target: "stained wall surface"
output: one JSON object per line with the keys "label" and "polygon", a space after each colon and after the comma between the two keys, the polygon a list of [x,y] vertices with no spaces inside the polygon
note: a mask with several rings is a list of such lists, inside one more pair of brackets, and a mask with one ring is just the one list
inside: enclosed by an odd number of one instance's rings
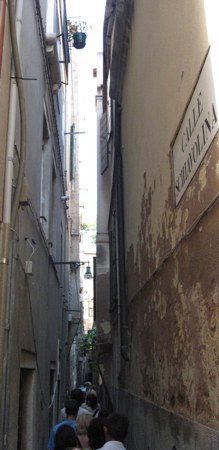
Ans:
{"label": "stained wall surface", "polygon": [[[212,41],[208,34],[208,17],[209,9],[214,13],[215,3],[205,3],[201,0],[195,2],[147,1],[135,0],[121,105],[122,109],[122,152],[124,175],[124,204],[126,272],[128,303],[128,322],[130,361],[125,363],[120,360],[120,394],[123,399],[128,391],[136,408],[143,402],[147,412],[136,416],[135,426],[140,419],[142,434],[147,414],[151,414],[151,427],[157,430],[156,439],[145,437],[149,449],[171,448],[171,444],[179,448],[213,448],[219,426],[219,401],[217,390],[219,379],[218,367],[219,349],[218,345],[219,331],[218,312],[219,304],[218,285],[219,241],[217,234],[219,213],[218,200],[218,158],[219,148],[218,135],[211,141],[207,152],[178,205],[175,205],[172,157],[172,143],[182,120]],[[190,423],[189,439],[187,433],[177,442],[176,426],[182,429],[185,419]],[[194,436],[198,433],[208,435],[206,426],[210,428],[214,436],[196,444]],[[136,437],[136,441],[131,448],[139,448],[140,438]],[[156,420],[156,411],[162,412],[163,419]],[[166,422],[168,431],[163,433]]]}
{"label": "stained wall surface", "polygon": [[[9,107],[9,86],[11,79],[10,69],[12,62],[8,20],[8,11],[6,15],[3,55],[3,63],[0,81],[0,190],[1,278],[8,287],[8,291],[1,282],[1,305],[5,303],[6,314],[1,317],[5,334],[4,369],[4,393],[1,405],[1,415],[3,422],[0,437],[0,447],[10,450],[17,448],[47,448],[50,430],[58,420],[58,413],[64,398],[66,375],[66,352],[68,340],[68,309],[67,305],[69,295],[68,268],[62,265],[56,266],[55,261],[66,261],[67,214],[60,196],[65,195],[63,183],[62,139],[58,134],[57,128],[62,129],[63,104],[61,94],[52,92],[52,82],[45,42],[45,16],[48,3],[44,1],[42,11],[39,7],[40,2],[18,2],[23,7],[20,36],[19,58],[21,66],[24,96],[22,113],[17,98],[13,111]],[[16,211],[14,228],[10,227],[8,260],[4,261],[4,232],[1,207],[4,199],[5,148],[8,122],[14,118],[16,112],[15,131],[12,138],[13,144],[13,162],[12,175],[7,186],[12,187],[12,210],[15,194],[18,190],[18,171],[24,157],[25,173],[21,181],[22,189],[19,196],[19,203]],[[21,141],[21,113],[25,127],[26,153]],[[7,279],[2,277],[3,263],[7,270]],[[47,201],[46,208],[42,206],[46,196]],[[54,12],[58,2],[53,2]],[[55,35],[59,34],[54,27]],[[60,109],[57,114],[57,103]]]}

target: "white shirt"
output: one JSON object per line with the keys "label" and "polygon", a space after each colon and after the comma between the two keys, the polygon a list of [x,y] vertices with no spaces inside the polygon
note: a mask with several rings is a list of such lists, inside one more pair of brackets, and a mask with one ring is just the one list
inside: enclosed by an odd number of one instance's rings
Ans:
{"label": "white shirt", "polygon": [[102,448],[98,449],[99,450],[126,450],[122,442],[120,441],[110,441],[106,442]]}
{"label": "white shirt", "polygon": [[88,405],[84,404],[83,403],[79,409],[77,416],[77,419],[81,414],[85,413],[86,414],[92,415],[91,416],[96,418],[97,416],[98,418],[99,412],[99,406],[97,406],[97,408],[93,410]]}
{"label": "white shirt", "polygon": [[[61,422],[65,420],[66,420],[67,417],[66,413],[65,408],[63,408],[60,410],[59,417],[59,422]],[[82,414],[84,413],[89,414],[90,414],[90,412],[82,407],[83,406],[80,406],[78,411],[77,418]]]}

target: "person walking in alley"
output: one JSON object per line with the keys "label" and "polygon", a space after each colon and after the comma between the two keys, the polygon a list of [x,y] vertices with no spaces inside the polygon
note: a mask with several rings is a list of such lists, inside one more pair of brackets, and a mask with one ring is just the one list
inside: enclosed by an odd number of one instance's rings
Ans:
{"label": "person walking in alley", "polygon": [[55,444],[55,436],[58,429],[63,425],[67,425],[71,426],[75,431],[76,427],[76,423],[77,425],[76,419],[79,407],[78,401],[74,400],[69,400],[66,404],[66,411],[67,419],[63,421],[54,426],[51,432],[48,445],[48,449],[50,450],[54,450]]}
{"label": "person walking in alley", "polygon": [[58,429],[55,435],[55,439],[54,450],[65,450],[67,446],[68,447],[75,449],[82,448],[75,431],[74,430],[71,426],[67,425],[63,425],[58,428]]}
{"label": "person walking in alley", "polygon": [[128,433],[128,420],[126,416],[118,413],[112,413],[106,420],[106,422],[104,426],[105,440],[106,440],[105,444],[98,450],[126,450],[124,446],[123,442],[126,437]]}
{"label": "person walking in alley", "polygon": [[100,404],[98,404],[96,391],[92,390],[88,390],[86,394],[86,401],[81,406],[81,411],[79,411],[78,416],[79,418],[80,414],[85,413],[90,414],[94,419],[94,417],[98,417]]}
{"label": "person walking in alley", "polygon": [[89,426],[91,422],[93,419],[91,415],[89,414],[83,413],[85,414],[81,414],[77,419],[76,433],[82,448],[85,449],[86,449],[89,447],[88,442],[88,434],[87,436]]}
{"label": "person walking in alley", "polygon": [[101,448],[105,443],[105,438],[104,427],[106,420],[106,418],[97,417],[97,418],[92,419],[87,432],[88,436],[89,448],[93,450],[96,450]]}
{"label": "person walking in alley", "polygon": [[[82,414],[84,411],[81,407],[82,404],[84,400],[84,393],[80,388],[76,388],[71,391],[70,398],[72,400],[76,400],[79,404],[79,406],[78,415]],[[61,409],[59,415],[59,422],[65,421],[67,416],[66,413],[66,409],[65,407]]]}

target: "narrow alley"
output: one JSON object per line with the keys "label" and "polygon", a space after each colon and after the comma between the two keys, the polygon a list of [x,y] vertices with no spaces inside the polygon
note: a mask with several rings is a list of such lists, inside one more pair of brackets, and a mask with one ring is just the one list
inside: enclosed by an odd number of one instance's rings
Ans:
{"label": "narrow alley", "polygon": [[219,450],[219,289],[218,285],[219,241],[217,229],[219,210],[219,45],[218,26],[219,6],[217,0],[161,0],[0,0],[0,357],[0,450],[68,450],[81,447],[88,450]]}

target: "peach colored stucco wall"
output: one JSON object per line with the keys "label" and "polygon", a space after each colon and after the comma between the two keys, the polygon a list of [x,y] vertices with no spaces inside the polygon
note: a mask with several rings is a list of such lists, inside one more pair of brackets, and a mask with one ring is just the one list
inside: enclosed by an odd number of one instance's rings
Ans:
{"label": "peach colored stucco wall", "polygon": [[210,43],[208,36],[204,4],[202,0],[180,2],[151,0],[145,1],[135,0],[134,11],[122,101],[122,135],[124,174],[125,225],[126,261],[129,310],[130,363],[125,386],[128,391],[169,410],[209,426],[219,428],[219,401],[216,390],[219,383],[218,363],[219,359],[219,321],[218,316],[219,300],[218,287],[219,245],[218,233],[219,207],[216,202],[212,208],[208,208],[218,191],[219,178],[218,165],[219,142],[217,135],[177,209],[174,204],[171,158],[171,143],[194,87]]}

